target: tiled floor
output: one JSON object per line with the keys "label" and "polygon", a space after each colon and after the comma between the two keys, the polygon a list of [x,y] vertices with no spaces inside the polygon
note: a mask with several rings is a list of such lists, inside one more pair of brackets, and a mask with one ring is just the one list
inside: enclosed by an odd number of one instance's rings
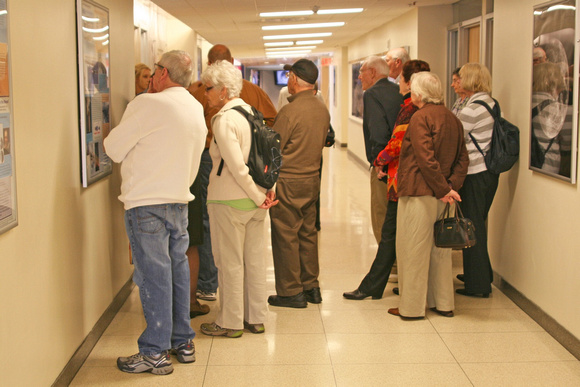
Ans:
{"label": "tiled floor", "polygon": [[[240,339],[212,338],[199,333],[200,323],[214,321],[217,302],[207,302],[212,308],[211,314],[191,320],[196,333],[197,361],[189,366],[174,361],[175,371],[170,376],[136,375],[123,373],[116,368],[116,358],[137,352],[136,340],[145,326],[136,288],[94,349],[71,385],[211,386],[478,386],[580,386],[580,362],[575,358],[496,288],[489,299],[478,299],[456,295],[455,318],[446,318],[428,311],[426,320],[404,321],[387,313],[388,308],[398,306],[398,297],[391,292],[393,284],[389,285],[382,300],[351,301],[343,299],[342,293],[356,288],[372,262],[377,247],[370,231],[368,173],[347,155],[346,149],[325,149],[322,204],[322,230],[320,234],[321,287],[324,301],[319,305],[309,304],[308,309],[290,309],[270,307],[265,335],[256,335],[246,332]],[[269,257],[268,283],[270,294],[274,294],[274,274]],[[454,272],[461,272],[461,256],[454,254]]]}

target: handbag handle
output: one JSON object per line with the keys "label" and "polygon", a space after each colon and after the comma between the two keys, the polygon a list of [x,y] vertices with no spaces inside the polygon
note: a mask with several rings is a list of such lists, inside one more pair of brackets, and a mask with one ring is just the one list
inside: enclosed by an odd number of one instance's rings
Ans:
{"label": "handbag handle", "polygon": [[[460,218],[464,218],[464,216],[458,202],[456,200],[455,203],[455,213],[454,217],[457,221]],[[444,209],[438,219],[439,220],[446,219],[444,218],[449,218],[450,207],[450,203],[446,203],[446,205]]]}

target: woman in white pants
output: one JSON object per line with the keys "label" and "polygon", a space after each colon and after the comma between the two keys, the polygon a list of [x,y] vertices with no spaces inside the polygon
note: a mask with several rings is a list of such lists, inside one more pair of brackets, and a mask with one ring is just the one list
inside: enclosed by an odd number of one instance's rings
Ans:
{"label": "woman in white pants", "polygon": [[227,61],[219,61],[209,66],[202,76],[202,81],[206,87],[206,94],[210,106],[221,109],[212,119],[212,126],[214,138],[210,146],[213,167],[210,176],[207,198],[213,253],[218,273],[220,308],[215,322],[201,324],[201,332],[207,335],[236,338],[242,336],[244,327],[253,333],[263,333],[267,311],[266,292],[266,275],[263,244],[265,233],[264,225],[267,209],[276,204],[274,191],[258,186],[253,180],[246,165],[252,141],[249,123],[244,115],[232,108],[240,106],[251,113],[251,107],[239,98],[243,83],[240,71]]}

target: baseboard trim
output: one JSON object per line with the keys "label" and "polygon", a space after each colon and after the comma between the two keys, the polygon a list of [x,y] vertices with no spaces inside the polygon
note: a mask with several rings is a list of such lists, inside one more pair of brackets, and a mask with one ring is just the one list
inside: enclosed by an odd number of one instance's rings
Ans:
{"label": "baseboard trim", "polygon": [[580,361],[580,340],[561,325],[538,306],[527,298],[499,275],[494,272],[494,285],[498,288],[519,307],[565,348],[575,357]]}
{"label": "baseboard trim", "polygon": [[53,386],[69,386],[76,375],[103,334],[125,302],[131,293],[135,285],[132,280],[132,275],[115,297],[107,309],[103,314],[69,361],[53,384]]}

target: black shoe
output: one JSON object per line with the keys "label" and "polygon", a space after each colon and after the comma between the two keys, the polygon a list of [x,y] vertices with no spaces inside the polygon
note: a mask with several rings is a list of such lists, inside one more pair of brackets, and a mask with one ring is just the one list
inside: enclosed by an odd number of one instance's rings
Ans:
{"label": "black shoe", "polygon": [[268,303],[273,306],[283,307],[298,308],[307,308],[307,300],[302,292],[298,294],[293,296],[283,296],[273,295],[268,297]]}
{"label": "black shoe", "polygon": [[464,275],[465,274],[459,274],[455,277],[462,282],[465,282]]}
{"label": "black shoe", "polygon": [[304,295],[308,303],[319,304],[322,302],[321,292],[319,287],[318,287],[310,289],[304,291]]}
{"label": "black shoe", "polygon": [[372,299],[379,299],[382,297],[378,296],[372,296],[363,292],[358,289],[355,290],[351,292],[347,292],[343,293],[343,297],[347,299],[356,300],[362,300],[369,297],[372,297]]}
{"label": "black shoe", "polygon": [[398,287],[394,287],[393,290],[392,290],[395,295],[399,295],[399,289]]}
{"label": "black shoe", "polygon": [[459,288],[461,289],[456,289],[456,293],[466,296],[474,297],[489,298],[489,293],[473,293],[469,292],[465,289],[463,288]]}

